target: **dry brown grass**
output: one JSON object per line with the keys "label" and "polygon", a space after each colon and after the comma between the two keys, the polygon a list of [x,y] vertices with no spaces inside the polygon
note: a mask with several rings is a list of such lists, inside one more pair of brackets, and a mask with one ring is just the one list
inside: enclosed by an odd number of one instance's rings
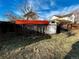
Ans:
{"label": "dry brown grass", "polygon": [[[47,36],[41,36],[38,38],[39,37],[35,38],[35,39],[30,36],[30,38],[18,36],[20,38],[15,37],[15,35],[11,37],[11,34],[9,39],[8,37],[9,40],[4,42],[1,41],[0,46],[1,47],[0,54],[0,59],[64,59],[65,56],[71,51],[72,47],[72,45],[78,41],[79,41],[78,33],[79,35],[78,30],[73,31],[77,34],[76,35],[68,37],[67,37],[66,33],[62,33],[53,35],[51,35],[51,38],[48,38],[46,39]],[[15,40],[16,38],[16,42]]]}

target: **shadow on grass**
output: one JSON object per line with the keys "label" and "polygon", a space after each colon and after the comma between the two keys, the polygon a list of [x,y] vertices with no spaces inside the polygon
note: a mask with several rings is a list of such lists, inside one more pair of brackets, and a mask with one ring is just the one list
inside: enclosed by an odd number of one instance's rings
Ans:
{"label": "shadow on grass", "polygon": [[[19,34],[18,33],[5,33],[5,34],[0,34],[0,51],[4,51],[4,49],[9,49],[9,50],[12,50],[17,48],[22,47],[41,41],[42,40],[50,39],[51,37],[50,35],[47,35],[47,34],[42,34],[42,33],[39,33],[34,31],[29,31],[29,33],[28,32],[24,32]],[[30,33],[30,34],[29,34]]]}
{"label": "shadow on grass", "polygon": [[79,59],[79,41],[77,42],[76,43],[72,45],[72,48],[70,52],[66,55],[64,59]]}

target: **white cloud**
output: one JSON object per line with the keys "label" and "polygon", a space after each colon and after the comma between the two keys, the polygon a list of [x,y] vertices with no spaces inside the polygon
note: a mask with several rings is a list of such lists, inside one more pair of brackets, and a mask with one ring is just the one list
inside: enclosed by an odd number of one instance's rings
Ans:
{"label": "white cloud", "polygon": [[[47,19],[54,15],[61,14],[65,14],[70,13],[77,9],[79,9],[79,5],[74,5],[67,7],[61,8],[63,9],[52,11],[54,10],[52,10],[48,12],[43,11],[45,12],[42,11],[38,11],[42,9],[42,10],[46,10],[51,9],[50,6],[53,6],[51,7],[55,6],[55,0],[48,0],[50,3],[50,5],[47,5],[49,4],[44,1],[48,1],[47,0],[43,1],[44,0],[28,0],[28,4],[29,2],[33,8],[37,13],[38,15],[39,13],[40,19]],[[15,11],[16,14],[21,15],[23,14],[19,11]]]}
{"label": "white cloud", "polygon": [[64,7],[63,9],[54,11],[53,10],[46,14],[45,15],[45,16],[48,20],[51,16],[55,15],[59,15],[71,13],[77,9],[79,9],[79,5],[75,5],[68,7]]}
{"label": "white cloud", "polygon": [[[50,9],[50,7],[49,6],[54,6],[55,4],[54,0],[45,0],[43,1],[43,0],[29,0],[29,3],[31,3],[32,6],[34,10],[35,9],[35,10],[45,9],[46,10],[46,9]],[[47,2],[47,1],[49,1]],[[48,2],[50,2],[48,3]]]}
{"label": "white cloud", "polygon": [[44,18],[48,20],[51,16],[60,14],[60,11],[50,11],[50,12],[44,15],[43,17],[46,17]]}
{"label": "white cloud", "polygon": [[22,12],[18,11],[14,11],[15,14],[19,16],[22,16],[24,14]]}
{"label": "white cloud", "polygon": [[[49,6],[51,5],[51,6],[54,6],[55,3],[54,0],[45,0],[44,2],[43,0],[28,0],[27,5],[30,4],[33,7],[33,10],[38,14],[40,14],[41,12],[40,11],[42,9],[42,10],[48,10],[48,9],[51,9]],[[15,14],[17,14],[17,15],[23,15],[22,12],[19,11],[14,11]],[[42,11],[42,15],[40,15],[40,19],[46,19],[45,16],[42,16],[43,14],[45,15],[43,12],[43,11]],[[47,1],[49,1],[50,2],[50,5],[48,5]],[[45,12],[45,11],[44,12]]]}
{"label": "white cloud", "polygon": [[73,12],[74,11],[77,9],[79,9],[79,5],[73,5],[69,7],[65,7],[62,11],[62,13],[66,14],[69,13]]}
{"label": "white cloud", "polygon": [[[52,10],[49,12],[44,12],[46,11],[42,12],[44,11],[41,12],[37,11],[37,12],[40,17],[39,19],[48,19],[52,16],[54,15],[58,15],[59,13],[59,15],[63,14],[67,14],[72,12],[77,9],[79,9],[79,5],[73,5],[69,7],[64,7],[63,9],[54,11]],[[23,15],[21,12],[17,11],[14,12],[18,15]],[[37,5],[39,1],[35,0],[37,1]],[[31,3],[33,3],[32,0]],[[38,8],[37,8],[38,10],[40,9]],[[38,4],[37,6],[39,7]],[[46,6],[45,5],[45,7],[46,7]],[[35,8],[35,7],[34,6],[34,8]]]}

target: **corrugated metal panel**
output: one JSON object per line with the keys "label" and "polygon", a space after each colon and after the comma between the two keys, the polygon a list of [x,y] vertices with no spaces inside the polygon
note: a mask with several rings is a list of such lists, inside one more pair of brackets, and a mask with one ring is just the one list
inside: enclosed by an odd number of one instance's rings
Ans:
{"label": "corrugated metal panel", "polygon": [[49,22],[45,20],[16,20],[16,22],[14,23],[19,24],[49,24]]}

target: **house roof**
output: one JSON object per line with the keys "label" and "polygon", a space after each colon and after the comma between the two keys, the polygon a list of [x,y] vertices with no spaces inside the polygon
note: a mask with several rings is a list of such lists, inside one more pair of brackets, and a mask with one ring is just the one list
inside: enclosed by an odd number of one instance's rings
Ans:
{"label": "house roof", "polygon": [[69,13],[71,14],[61,15],[53,15],[60,18],[65,17],[69,17],[74,13]]}

